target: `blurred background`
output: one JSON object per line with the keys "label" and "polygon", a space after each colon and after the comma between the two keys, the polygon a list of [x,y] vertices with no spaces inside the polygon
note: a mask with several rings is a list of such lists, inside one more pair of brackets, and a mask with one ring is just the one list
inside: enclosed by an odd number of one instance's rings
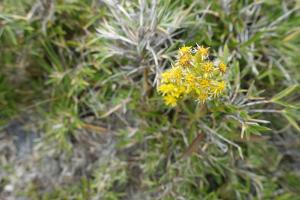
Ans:
{"label": "blurred background", "polygon": [[[59,200],[63,199],[86,200],[145,200],[149,199],[178,200],[253,199],[300,200],[300,194],[300,14],[300,0],[95,0],[0,0],[0,200]],[[157,90],[161,73],[175,63],[177,49],[185,45],[196,46],[196,44],[210,47],[211,54],[226,59],[228,69],[225,76],[228,83],[225,93],[218,99],[210,101],[202,105],[192,99],[186,99],[173,108],[166,106]]]}

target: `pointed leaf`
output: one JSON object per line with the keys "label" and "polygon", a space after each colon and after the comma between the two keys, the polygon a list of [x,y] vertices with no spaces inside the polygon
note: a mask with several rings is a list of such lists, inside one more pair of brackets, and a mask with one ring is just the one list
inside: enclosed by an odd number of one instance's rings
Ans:
{"label": "pointed leaf", "polygon": [[280,92],[271,99],[272,102],[275,102],[287,96],[291,93],[296,89],[297,89],[299,85],[298,84],[294,84],[296,85],[293,85],[287,88]]}

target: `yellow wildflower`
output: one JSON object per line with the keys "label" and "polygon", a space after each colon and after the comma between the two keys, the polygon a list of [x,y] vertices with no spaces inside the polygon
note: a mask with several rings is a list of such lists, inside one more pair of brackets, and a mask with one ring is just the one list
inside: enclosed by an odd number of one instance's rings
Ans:
{"label": "yellow wildflower", "polygon": [[185,77],[186,85],[186,93],[189,93],[196,87],[197,79],[193,73],[189,72],[188,72]]}
{"label": "yellow wildflower", "polygon": [[198,96],[198,100],[203,103],[208,99],[208,93],[206,92],[201,92]]}
{"label": "yellow wildflower", "polygon": [[225,89],[225,81],[220,81],[222,82],[216,82],[213,84],[212,91],[213,95],[216,96],[220,95]]}
{"label": "yellow wildflower", "polygon": [[178,62],[179,66],[186,67],[190,66],[191,65],[192,57],[190,54],[182,54],[184,55],[180,56]]}
{"label": "yellow wildflower", "polygon": [[227,68],[226,63],[225,65],[222,61],[219,65],[219,69],[221,73],[225,73]]}
{"label": "yellow wildflower", "polygon": [[165,102],[166,104],[174,107],[174,105],[175,107],[177,103],[177,99],[174,97],[170,95],[168,95],[164,97]]}
{"label": "yellow wildflower", "polygon": [[172,71],[174,81],[179,82],[181,79],[183,75],[182,76],[182,71],[180,67],[176,66],[178,67],[173,67],[171,71]]}
{"label": "yellow wildflower", "polygon": [[209,54],[209,48],[205,48],[202,46],[198,46],[197,50],[196,55],[202,58],[202,60],[208,56]]}
{"label": "yellow wildflower", "polygon": [[210,73],[214,70],[214,66],[212,62],[208,61],[209,62],[205,62],[202,66],[202,70],[206,73]]}
{"label": "yellow wildflower", "polygon": [[[171,106],[175,106],[180,99],[187,95],[194,97],[198,100],[203,103],[218,96],[225,90],[226,84],[222,76],[226,71],[226,66],[224,63],[220,63],[217,67],[214,63],[206,60],[209,52],[207,48],[200,46],[194,48],[185,46],[180,48],[178,52],[178,59],[176,65],[170,69],[163,72],[161,76],[162,78],[161,82],[162,84],[158,87],[158,91],[164,96],[164,100],[166,104]],[[217,70],[222,73],[213,73]]]}
{"label": "yellow wildflower", "polygon": [[186,77],[186,82],[189,84],[195,84],[197,79],[194,74],[189,72],[188,74],[187,72],[185,79]]}
{"label": "yellow wildflower", "polygon": [[166,71],[161,74],[162,79],[162,83],[173,82],[177,82],[178,84],[181,80],[183,75],[182,76],[182,71],[180,67],[172,67],[172,68]]}
{"label": "yellow wildflower", "polygon": [[186,92],[186,88],[183,86],[178,86],[175,94],[175,97],[179,97]]}
{"label": "yellow wildflower", "polygon": [[189,54],[191,51],[191,47],[189,46],[184,46],[179,49],[179,52],[181,55],[185,54]]}
{"label": "yellow wildflower", "polygon": [[170,71],[166,71],[161,74],[162,80],[162,82],[168,82],[172,77],[172,73]]}
{"label": "yellow wildflower", "polygon": [[211,84],[209,79],[201,79],[199,82],[199,83],[202,89],[203,88],[209,88]]}
{"label": "yellow wildflower", "polygon": [[181,96],[182,92],[183,91],[179,88],[178,87],[174,88],[174,90],[168,94],[176,98],[179,98]]}
{"label": "yellow wildflower", "polygon": [[162,93],[164,94],[173,92],[176,88],[173,84],[162,84],[159,88],[158,90]]}

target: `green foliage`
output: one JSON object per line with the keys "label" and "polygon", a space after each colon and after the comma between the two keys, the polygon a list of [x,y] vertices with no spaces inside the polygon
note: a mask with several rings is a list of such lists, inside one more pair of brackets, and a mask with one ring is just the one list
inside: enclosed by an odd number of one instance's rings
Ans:
{"label": "green foliage", "polygon": [[[112,0],[68,0],[46,1],[5,0],[0,2],[0,43],[1,47],[0,68],[0,119],[1,131],[13,120],[28,115],[36,115],[35,124],[42,135],[35,145],[43,147],[45,151],[37,151],[38,155],[48,157],[47,151],[63,163],[81,159],[84,155],[89,156],[87,167],[72,171],[75,180],[64,184],[60,179],[46,189],[42,189],[37,181],[32,180],[29,184],[15,184],[16,190],[15,196],[25,196],[31,199],[206,199],[295,199],[299,198],[299,150],[300,115],[299,92],[300,73],[298,52],[300,52],[299,27],[299,2],[295,1],[196,1],[150,1],[121,1],[115,5]],[[178,46],[195,44],[211,46],[210,51],[230,67],[225,78],[230,83],[226,92],[219,100],[211,101],[202,106],[192,100],[185,100],[173,108],[166,107],[156,89],[162,70],[171,67]],[[15,167],[4,180],[0,174],[0,199],[6,185],[15,183]],[[111,144],[102,148],[107,154],[98,154],[94,146],[102,146],[99,137]],[[0,166],[15,165],[1,160]],[[88,149],[95,154],[84,154]],[[0,154],[6,150],[0,146]],[[88,146],[83,149],[78,143]]]}

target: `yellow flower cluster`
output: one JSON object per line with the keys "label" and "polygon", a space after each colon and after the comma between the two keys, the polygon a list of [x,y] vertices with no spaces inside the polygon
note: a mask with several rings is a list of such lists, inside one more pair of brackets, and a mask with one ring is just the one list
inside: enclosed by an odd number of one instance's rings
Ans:
{"label": "yellow flower cluster", "polygon": [[215,63],[209,60],[209,49],[202,46],[198,46],[194,48],[189,46],[181,47],[178,52],[178,57],[175,66],[169,69],[162,73],[161,78],[161,84],[158,89],[159,92],[163,94],[165,103],[171,106],[175,106],[180,99],[187,95],[191,96],[199,101],[203,103],[208,100],[218,97],[225,89],[226,85],[224,79],[223,81],[223,76],[226,71],[226,64],[220,61]]}

